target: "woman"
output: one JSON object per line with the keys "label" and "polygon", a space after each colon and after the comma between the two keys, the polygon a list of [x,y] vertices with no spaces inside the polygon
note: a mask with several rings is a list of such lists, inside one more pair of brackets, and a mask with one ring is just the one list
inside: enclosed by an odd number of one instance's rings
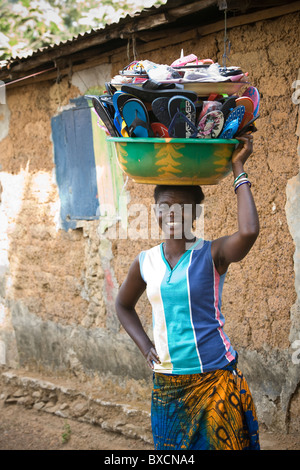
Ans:
{"label": "woman", "polygon": [[[158,223],[166,236],[165,242],[142,253],[135,259],[119,292],[116,302],[116,310],[121,323],[140,349],[150,367],[154,370],[151,413],[152,428],[155,450],[202,449],[223,450],[259,449],[258,426],[252,398],[245,379],[237,367],[237,354],[223,330],[224,318],[221,312],[221,296],[225,275],[230,263],[242,260],[250,250],[259,233],[258,216],[251,192],[251,185],[243,166],[253,150],[253,136],[239,137],[240,144],[233,154],[232,165],[238,212],[238,230],[234,234],[209,241],[193,238],[192,227],[196,217],[196,207],[205,198],[200,187],[156,186],[155,193]],[[153,309],[154,345],[144,330],[135,309],[135,305],[145,289]],[[179,215],[176,207],[184,208]]]}

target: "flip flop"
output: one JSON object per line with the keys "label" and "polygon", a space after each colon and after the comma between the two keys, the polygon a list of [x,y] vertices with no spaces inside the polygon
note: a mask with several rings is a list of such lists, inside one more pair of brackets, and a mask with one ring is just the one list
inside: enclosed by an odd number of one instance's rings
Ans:
{"label": "flip flop", "polygon": [[112,98],[114,107],[116,112],[117,108],[117,100],[118,96],[119,96],[124,93],[121,91],[116,91],[113,96]]}
{"label": "flip flop", "polygon": [[164,125],[159,122],[156,122],[151,124],[151,128],[153,132],[154,136],[155,137],[169,138],[168,128]]}
{"label": "flip flop", "polygon": [[[203,101],[203,106],[199,116],[199,120],[202,119],[203,116],[208,113],[215,110],[220,110],[222,106],[222,104],[218,101]],[[224,115],[223,116],[224,118]]]}
{"label": "flip flop", "polygon": [[127,126],[124,120],[122,118],[121,127],[121,133],[122,137],[130,137],[129,135]]}
{"label": "flip flop", "polygon": [[162,98],[156,98],[152,103],[152,110],[155,116],[158,120],[159,122],[168,127],[170,124],[171,120],[168,109],[168,105],[170,98],[164,97],[160,97]]}
{"label": "flip flop", "polygon": [[189,99],[193,102],[197,100],[197,94],[193,91],[178,89],[179,88],[169,89],[148,89],[141,86],[130,84],[125,84],[127,85],[122,85],[121,90],[128,93],[132,94],[141,100],[147,102],[153,102],[156,98],[163,97],[168,97],[170,98],[179,94]]}
{"label": "flip flop", "polygon": [[147,81],[143,83],[142,88],[145,89],[151,90],[166,89],[172,89],[176,88],[176,84],[172,82],[170,83],[162,83],[157,81],[153,79],[148,79]]}
{"label": "flip flop", "polygon": [[116,107],[121,114],[121,112],[126,102],[131,99],[136,99],[136,97],[135,96],[128,93],[120,92],[119,91],[115,101],[115,104],[116,102],[115,109]]}
{"label": "flip flop", "polygon": [[244,127],[239,130],[238,131],[235,136],[235,137],[239,137],[247,133],[248,132],[256,132],[257,130],[254,123],[255,123],[256,119],[260,118],[258,114],[255,118],[254,116],[253,119],[248,122]]}
{"label": "flip flop", "polygon": [[235,135],[237,132],[239,125],[239,120],[237,119],[233,119],[233,120],[229,122],[226,125],[225,124],[222,132],[219,136],[220,139],[232,139]]}
{"label": "flip flop", "polygon": [[236,99],[236,106],[240,106],[241,105],[245,106],[245,113],[249,113],[253,114],[254,110],[254,104],[251,98],[250,98],[246,96],[243,96]]}
{"label": "flip flop", "polygon": [[239,97],[232,95],[234,96],[231,96],[224,101],[222,106],[220,110],[221,110],[224,116],[225,122],[230,113],[236,106],[236,99]]}
{"label": "flip flop", "polygon": [[128,129],[128,133],[130,137],[149,137],[154,135],[150,127],[148,113],[146,108],[142,102],[135,98],[133,99],[129,99],[124,105],[121,112],[122,117],[126,124]]}
{"label": "flip flop", "polygon": [[245,106],[241,105],[239,106],[238,106],[232,110],[225,121],[225,125],[236,119],[238,120],[239,125],[239,127],[243,119],[245,112]]}
{"label": "flip flop", "polygon": [[217,138],[221,132],[224,124],[224,117],[223,113],[219,110],[214,110],[204,115],[199,121],[198,126],[198,131],[197,138]]}
{"label": "flip flop", "polygon": [[258,91],[256,87],[251,86],[247,88],[243,94],[243,96],[248,97],[252,100],[254,105],[254,109],[253,113],[254,117],[258,114],[260,101],[260,96]]}
{"label": "flip flop", "polygon": [[[168,129],[168,132],[170,137],[179,138],[196,138],[197,134],[198,131],[196,127],[183,113],[177,112],[174,116],[172,120]],[[184,128],[184,132],[181,132],[177,130],[179,129],[182,131]]]}
{"label": "flip flop", "polygon": [[94,108],[98,116],[101,120],[106,128],[109,134],[114,137],[119,137],[120,135],[114,124],[113,120],[109,112],[103,103],[99,98],[98,96],[90,95],[85,95],[85,98],[90,99],[91,99]]}
{"label": "flip flop", "polygon": [[184,96],[180,95],[173,97],[169,100],[168,107],[169,114],[171,118],[171,122],[168,130],[170,136],[181,138],[185,138],[194,137],[197,135],[197,129],[195,125],[196,115],[196,109],[194,103],[190,100]]}
{"label": "flip flop", "polygon": [[192,54],[190,54],[190,55],[182,57],[172,62],[171,67],[182,67],[188,64],[189,63],[194,62],[198,63],[198,59],[196,55]]}
{"label": "flip flop", "polygon": [[248,122],[252,120],[254,116],[253,117],[253,113],[250,113],[245,111],[245,113],[240,125],[239,126],[238,130],[241,130]]}
{"label": "flip flop", "polygon": [[108,82],[105,82],[105,87],[108,94],[108,95],[112,95],[117,91],[115,87],[110,84],[112,83]]}
{"label": "flip flop", "polygon": [[114,122],[121,135],[125,137],[130,135],[124,135],[129,133],[129,131],[126,127],[126,123],[124,121],[122,117],[122,111],[125,104],[125,103],[131,99],[135,99],[135,96],[121,91],[117,91],[113,96],[113,102],[115,110]]}
{"label": "flip flop", "polygon": [[120,95],[124,93],[120,91],[116,91],[118,92],[115,92],[112,99],[115,112],[114,117],[114,124],[116,127],[119,133],[121,134],[122,128],[122,117],[119,110],[117,103],[117,100]]}

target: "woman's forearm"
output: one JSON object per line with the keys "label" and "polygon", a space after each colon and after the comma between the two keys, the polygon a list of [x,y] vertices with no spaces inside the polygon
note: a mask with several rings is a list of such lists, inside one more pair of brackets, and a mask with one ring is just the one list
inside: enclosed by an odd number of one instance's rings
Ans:
{"label": "woman's forearm", "polygon": [[125,330],[136,344],[139,348],[142,353],[146,358],[151,348],[153,348],[153,344],[150,339],[146,333],[136,312],[134,308],[130,309],[123,306],[117,301],[116,304],[116,309],[119,320]]}
{"label": "woman's forearm", "polygon": [[[238,229],[240,234],[249,237],[257,237],[259,230],[259,220],[257,211],[253,197],[252,192],[248,184],[241,184],[236,190],[238,210]],[[235,179],[240,175],[245,172],[242,162],[238,161],[233,166],[233,173]]]}

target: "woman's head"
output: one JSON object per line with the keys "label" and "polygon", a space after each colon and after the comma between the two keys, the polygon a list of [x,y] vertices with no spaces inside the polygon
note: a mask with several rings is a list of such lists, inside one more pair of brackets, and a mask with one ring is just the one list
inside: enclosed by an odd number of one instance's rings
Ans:
{"label": "woman's head", "polygon": [[191,238],[191,231],[195,220],[200,214],[201,210],[200,205],[204,199],[204,195],[200,186],[188,186],[166,185],[159,185],[155,187],[154,193],[156,212],[156,216],[160,227],[165,235],[170,236],[170,238]]}
{"label": "woman's head", "polygon": [[204,195],[202,190],[200,186],[192,185],[157,185],[154,190],[154,196],[155,202],[157,205],[159,197],[166,191],[171,191],[176,192],[181,194],[184,193],[188,193],[193,199],[196,205],[197,204],[201,204],[203,201],[205,196]]}

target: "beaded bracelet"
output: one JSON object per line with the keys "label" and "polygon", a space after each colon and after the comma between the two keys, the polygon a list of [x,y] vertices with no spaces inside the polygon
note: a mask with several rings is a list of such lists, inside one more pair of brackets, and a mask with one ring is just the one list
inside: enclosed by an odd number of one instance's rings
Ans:
{"label": "beaded bracelet", "polygon": [[244,184],[248,184],[249,188],[251,188],[251,182],[249,180],[245,180],[240,182],[235,186],[234,190],[236,194],[238,188],[239,187]]}
{"label": "beaded bracelet", "polygon": [[235,178],[233,185],[234,186],[241,177],[244,176],[247,178],[248,178],[248,176],[246,172],[243,172]]}

